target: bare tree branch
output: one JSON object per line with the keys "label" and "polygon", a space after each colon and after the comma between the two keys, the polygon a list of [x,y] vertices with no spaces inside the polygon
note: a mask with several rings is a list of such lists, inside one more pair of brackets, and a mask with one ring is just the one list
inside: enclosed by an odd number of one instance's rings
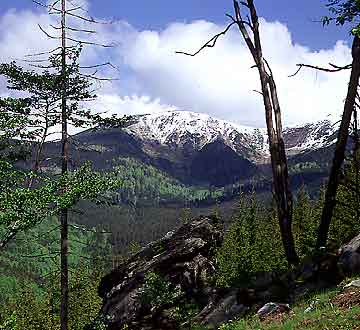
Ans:
{"label": "bare tree branch", "polygon": [[200,53],[200,52],[206,48],[213,48],[216,44],[217,41],[219,37],[225,35],[234,24],[236,24],[236,22],[234,21],[227,26],[226,29],[219,33],[214,36],[208,41],[198,50],[194,53],[189,53],[181,51],[177,51],[174,53],[179,54],[181,54],[189,56],[195,56]]}
{"label": "bare tree branch", "polygon": [[38,24],[39,29],[49,38],[53,39],[57,39],[58,40],[62,38],[60,37],[50,35],[45,29],[44,30],[40,24]]}
{"label": "bare tree branch", "polygon": [[352,64],[346,65],[341,67],[333,64],[331,63],[328,64],[333,68],[326,68],[318,66],[305,64],[297,64],[298,68],[296,72],[294,74],[287,76],[289,77],[293,77],[297,75],[301,70],[303,68],[309,68],[314,69],[320,71],[332,73],[334,72],[338,72],[344,70],[350,69],[352,68]]}
{"label": "bare tree branch", "polygon": [[[82,32],[92,34],[96,34],[97,32],[93,30],[81,29],[71,27],[67,26],[69,27],[65,27],[66,29],[67,30],[75,32]],[[50,25],[51,27],[56,30],[61,30],[61,27],[52,25],[51,23]]]}

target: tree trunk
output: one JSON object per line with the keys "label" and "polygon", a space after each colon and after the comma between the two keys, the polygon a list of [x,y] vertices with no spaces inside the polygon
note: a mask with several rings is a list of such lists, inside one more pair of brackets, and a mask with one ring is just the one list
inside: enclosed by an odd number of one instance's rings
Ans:
{"label": "tree trunk", "polygon": [[[61,71],[62,79],[62,90],[61,111],[62,133],[61,146],[62,144],[62,175],[66,174],[68,170],[68,144],[67,121],[67,88],[66,65],[66,0],[61,0],[61,50],[62,72]],[[61,234],[61,282],[60,280],[61,288],[60,324],[60,330],[68,330],[68,304],[69,300],[68,293],[68,210],[63,208],[60,212]],[[66,187],[62,187],[62,191],[66,191]]]}
{"label": "tree trunk", "polygon": [[318,229],[318,234],[316,246],[317,250],[325,247],[327,242],[328,234],[331,221],[336,203],[336,195],[339,182],[339,175],[345,156],[350,124],[352,115],[355,105],[360,74],[360,40],[358,37],[354,37],[352,48],[352,55],[353,59],[350,80],[341,123],[339,131],[332,165],[325,195],[325,200],[321,217],[320,225]]}
{"label": "tree trunk", "polygon": [[41,160],[41,158],[43,150],[47,135],[48,135],[48,111],[46,111],[45,118],[45,124],[43,134],[39,143],[36,153],[33,168],[33,174],[35,174],[31,176],[28,184],[28,188],[32,188],[35,179],[34,175],[38,174],[40,170]]}
{"label": "tree trunk", "polygon": [[297,264],[299,260],[295,248],[294,240],[292,232],[292,213],[293,205],[292,194],[289,185],[289,180],[287,160],[282,132],[281,110],[278,98],[276,86],[270,67],[263,57],[259,28],[258,16],[256,10],[253,0],[247,0],[247,6],[250,12],[251,26],[254,37],[253,43],[248,33],[244,22],[241,16],[239,1],[234,0],[234,5],[238,26],[249,49],[252,55],[259,73],[262,95],[265,109],[265,113],[271,158],[275,199],[277,206],[278,217],[282,240],[287,260],[289,264]]}

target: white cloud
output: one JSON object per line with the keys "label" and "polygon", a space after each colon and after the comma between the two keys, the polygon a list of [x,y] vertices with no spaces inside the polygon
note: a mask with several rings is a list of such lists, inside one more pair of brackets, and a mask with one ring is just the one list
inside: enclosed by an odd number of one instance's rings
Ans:
{"label": "white cloud", "polygon": [[39,30],[38,24],[46,28],[53,20],[50,16],[42,12],[22,11],[10,10],[1,17],[0,22],[0,44],[1,48],[0,57],[1,62],[7,62],[15,60],[23,60],[25,55],[33,54],[48,51],[56,46],[55,45],[56,41],[47,39]]}
{"label": "white cloud", "polygon": [[[98,93],[99,99],[92,105],[98,111],[108,111],[112,113],[129,114],[158,112],[175,107],[181,109],[207,113],[227,120],[246,125],[264,126],[264,113],[261,96],[253,91],[261,89],[256,69],[251,69],[253,62],[247,49],[239,33],[235,28],[224,37],[219,39],[216,47],[204,51],[196,57],[191,57],[175,54],[175,50],[194,51],[212,36],[225,28],[206,21],[197,21],[188,24],[174,23],[161,31],[138,31],[126,22],[118,22],[112,25],[100,25],[95,27],[98,31],[96,41],[103,43],[115,40],[116,47],[111,49],[89,48],[85,51],[84,63],[95,63],[106,62],[109,58],[119,69],[119,73],[107,68],[103,74],[119,76],[121,81],[111,83],[104,83]],[[330,62],[340,65],[348,64],[351,60],[351,54],[348,45],[341,41],[335,43],[333,48],[317,51],[293,43],[290,32],[285,25],[278,22],[268,22],[261,19],[261,30],[264,52],[273,70],[277,84],[285,124],[290,125],[323,119],[329,114],[340,116],[346,91],[349,72],[329,74],[303,69],[296,77],[291,78],[287,77],[296,71],[296,63],[305,63],[323,66]],[[0,17],[0,61],[7,61],[22,58],[25,54],[48,50],[57,43],[53,40],[47,40],[39,31],[37,25],[47,26],[54,20],[43,11],[11,11]],[[0,87],[0,94],[5,91]]]}
{"label": "white cloud", "polygon": [[[174,54],[175,50],[194,51],[213,35],[224,28],[203,20],[189,24],[171,24],[163,31],[146,31],[138,32],[134,40],[122,49],[125,63],[131,67],[143,88],[148,94],[153,95],[170,104],[174,104],[181,108],[207,113],[242,124],[264,125],[264,114],[261,96],[253,91],[261,89],[256,69],[250,69],[253,63],[249,53],[238,32],[234,30],[225,37],[219,40],[215,48],[207,49],[195,57],[190,57]],[[344,42],[338,41],[333,48],[316,52],[292,42],[291,35],[286,26],[278,22],[269,22],[261,20],[261,30],[264,52],[273,70],[276,80],[286,125],[322,119],[330,113],[335,114],[341,110],[346,90],[348,73],[328,74],[303,69],[296,77],[290,78],[288,76],[296,71],[296,63],[307,63],[325,66],[330,62],[342,65],[351,62],[350,50]]]}
{"label": "white cloud", "polygon": [[139,97],[136,95],[122,97],[118,95],[114,94],[100,94],[97,99],[94,103],[96,108],[107,115],[116,114],[122,115],[131,114],[137,114],[152,113],[176,110],[177,108],[173,106],[161,103],[159,98],[153,99],[148,96],[143,96]]}

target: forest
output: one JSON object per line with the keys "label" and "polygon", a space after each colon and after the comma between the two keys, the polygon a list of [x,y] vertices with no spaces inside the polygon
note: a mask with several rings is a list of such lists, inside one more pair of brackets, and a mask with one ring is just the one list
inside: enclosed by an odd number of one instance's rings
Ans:
{"label": "forest", "polygon": [[[283,81],[279,80],[267,55],[267,42],[263,27],[268,23],[262,16],[262,0],[228,1],[227,23],[221,30],[196,44],[193,50],[177,48],[170,55],[191,61],[221,49],[223,40],[234,30],[256,76],[257,90],[251,91],[259,99],[264,123],[263,134],[257,128],[254,139],[247,130],[229,133],[227,123],[222,137],[192,130],[198,124],[192,116],[186,124],[186,134],[177,134],[177,127],[165,116],[157,130],[150,131],[151,114],[95,111],[103,83],[116,84],[119,67],[103,57],[111,56],[125,46],[111,43],[99,32],[113,23],[90,15],[86,2],[74,0],[31,1],[31,10],[40,11],[51,23],[45,26],[39,21],[36,33],[50,41],[51,48],[26,55],[24,59],[0,62],[0,75],[6,89],[0,98],[0,330],[23,330],[208,329],[230,330],[257,329],[360,329],[360,131],[358,125],[360,62],[360,0],[318,0],[327,14],[311,24],[321,24],[325,34],[328,28],[340,29],[352,43],[346,55],[349,63],[333,63],[330,57],[326,63],[298,62],[286,78],[291,80],[306,72],[328,75],[330,80],[338,74],[345,74],[347,81],[342,87],[346,92],[335,123],[324,133],[315,126],[304,126],[312,139],[327,141],[320,148],[295,148],[299,145],[307,146],[301,126],[285,130],[286,108],[282,102]],[[96,50],[101,49],[101,61],[97,63]],[[166,136],[166,140],[156,140],[154,135]],[[206,125],[222,126],[207,119]]]}

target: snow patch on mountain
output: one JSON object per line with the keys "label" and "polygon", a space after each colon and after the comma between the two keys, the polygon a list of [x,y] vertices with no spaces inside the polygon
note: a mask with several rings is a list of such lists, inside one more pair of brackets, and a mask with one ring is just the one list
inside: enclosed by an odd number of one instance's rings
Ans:
{"label": "snow patch on mountain", "polygon": [[329,120],[324,120],[316,123],[308,124],[300,126],[290,127],[286,128],[283,133],[284,138],[286,147],[289,154],[296,154],[301,152],[314,150],[330,146],[335,142],[338,126],[334,124]]}
{"label": "snow patch on mountain", "polygon": [[[143,140],[152,141],[175,148],[184,147],[182,146],[191,144],[194,149],[199,150],[206,145],[219,139],[238,153],[250,159],[257,160],[269,158],[267,131],[263,128],[256,128],[234,124],[223,120],[212,117],[206,114],[177,110],[159,113],[140,116],[138,122],[127,128],[127,131]],[[336,128],[328,119],[317,123],[300,126],[291,127],[284,129],[284,141],[289,154],[294,154],[323,147],[330,145],[334,142],[334,135]]]}
{"label": "snow patch on mountain", "polygon": [[187,111],[170,111],[160,113],[141,116],[139,122],[129,128],[130,130],[139,134],[144,138],[155,139],[162,143],[166,143],[170,135],[177,131],[180,135],[184,135],[188,133],[202,135],[207,143],[212,141],[219,136],[229,136],[235,131],[245,134],[253,134],[254,128],[232,124],[226,121],[214,118],[206,114],[198,113]]}

